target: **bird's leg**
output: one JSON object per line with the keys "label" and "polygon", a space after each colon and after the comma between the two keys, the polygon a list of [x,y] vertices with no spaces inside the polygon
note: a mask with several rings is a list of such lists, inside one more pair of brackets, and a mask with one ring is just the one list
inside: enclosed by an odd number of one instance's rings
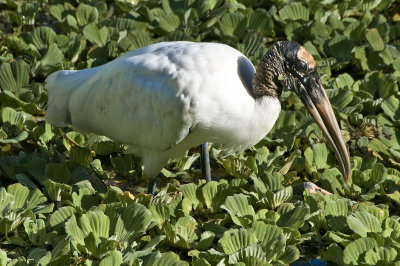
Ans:
{"label": "bird's leg", "polygon": [[156,194],[156,183],[157,177],[156,177],[149,179],[148,184],[148,193],[152,195],[153,196],[157,195]]}
{"label": "bird's leg", "polygon": [[206,142],[200,146],[200,158],[202,173],[202,177],[207,181],[205,182],[210,182],[211,180],[211,174],[210,165],[209,154],[208,143]]}
{"label": "bird's leg", "polygon": [[291,186],[293,187],[293,194],[302,195],[303,191],[306,190],[310,193],[316,193],[319,191],[324,195],[328,195],[333,194],[321,188],[311,182],[304,182],[302,183]]}

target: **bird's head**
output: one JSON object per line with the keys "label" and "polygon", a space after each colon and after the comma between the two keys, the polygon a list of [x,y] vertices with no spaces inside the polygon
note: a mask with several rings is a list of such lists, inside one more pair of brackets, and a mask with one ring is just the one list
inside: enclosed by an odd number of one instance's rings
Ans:
{"label": "bird's head", "polygon": [[348,181],[351,175],[351,168],[349,156],[330,102],[326,94],[316,69],[316,63],[312,55],[302,46],[295,42],[287,41],[281,41],[275,43],[268,51],[261,60],[253,80],[253,89],[255,96],[279,96],[284,87],[296,93],[302,101],[322,131],[333,147],[340,164],[344,178]]}

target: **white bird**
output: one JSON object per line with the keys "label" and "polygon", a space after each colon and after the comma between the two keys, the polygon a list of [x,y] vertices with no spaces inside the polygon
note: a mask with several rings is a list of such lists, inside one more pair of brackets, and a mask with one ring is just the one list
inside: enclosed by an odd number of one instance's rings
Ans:
{"label": "white bird", "polygon": [[349,157],[335,117],[316,70],[316,62],[305,48],[294,42],[282,41],[274,44],[262,58],[256,71],[253,64],[241,53],[228,45],[213,43],[177,42],[165,42],[151,45],[131,51],[109,63],[90,69],[75,71],[59,71],[52,74],[45,80],[49,98],[46,115],[47,123],[61,127],[70,125],[78,131],[103,135],[128,146],[128,151],[142,158],[145,176],[150,179],[149,192],[154,193],[156,177],[169,160],[183,156],[188,149],[209,142],[220,145],[227,150],[240,152],[256,144],[266,136],[278,118],[281,108],[279,97],[283,88],[287,88],[295,92],[303,102],[334,148],[344,176],[348,181],[351,171]]}

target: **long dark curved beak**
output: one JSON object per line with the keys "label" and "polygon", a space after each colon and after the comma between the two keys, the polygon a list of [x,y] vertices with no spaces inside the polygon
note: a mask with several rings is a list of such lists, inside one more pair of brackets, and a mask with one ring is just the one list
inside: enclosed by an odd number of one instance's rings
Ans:
{"label": "long dark curved beak", "polygon": [[296,89],[298,96],[301,99],[320,128],[333,147],[340,164],[342,173],[346,181],[349,181],[351,176],[351,166],[349,157],[339,126],[328,98],[323,87],[319,76],[316,70],[315,70],[310,73],[301,77],[296,75],[302,84],[304,86],[298,86]]}

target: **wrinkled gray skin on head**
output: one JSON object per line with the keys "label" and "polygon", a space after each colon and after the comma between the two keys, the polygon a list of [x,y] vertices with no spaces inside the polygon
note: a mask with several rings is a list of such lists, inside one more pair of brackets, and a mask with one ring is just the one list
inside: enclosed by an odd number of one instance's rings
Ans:
{"label": "wrinkled gray skin on head", "polygon": [[253,96],[256,98],[264,96],[279,97],[281,94],[283,88],[287,88],[297,93],[300,91],[297,91],[299,85],[298,83],[303,81],[308,82],[304,79],[315,71],[318,78],[318,75],[315,70],[315,66],[316,64],[313,58],[302,46],[295,42],[287,41],[281,41],[275,43],[261,59],[258,66],[252,82],[253,88]]}

